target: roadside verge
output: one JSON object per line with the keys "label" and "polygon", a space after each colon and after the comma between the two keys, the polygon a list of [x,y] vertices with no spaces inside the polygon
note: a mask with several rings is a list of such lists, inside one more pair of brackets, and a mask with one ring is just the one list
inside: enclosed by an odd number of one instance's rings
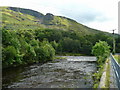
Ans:
{"label": "roadside verge", "polygon": [[116,78],[112,68],[112,64],[110,59],[107,59],[104,66],[103,73],[100,80],[99,88],[118,88],[117,85]]}
{"label": "roadside verge", "polygon": [[110,70],[109,59],[107,59],[104,66],[103,73],[100,80],[99,88],[109,88],[109,84],[110,80],[109,81],[110,75]]}

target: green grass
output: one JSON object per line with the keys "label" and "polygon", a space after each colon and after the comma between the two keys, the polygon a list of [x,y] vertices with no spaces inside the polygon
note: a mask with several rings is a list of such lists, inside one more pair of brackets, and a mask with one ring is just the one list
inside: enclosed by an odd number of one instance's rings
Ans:
{"label": "green grass", "polygon": [[54,57],[54,59],[52,60],[59,59],[68,59],[64,57]]}
{"label": "green grass", "polygon": [[39,24],[36,22],[34,22],[39,20],[37,19],[33,16],[25,14],[19,13],[21,12],[16,12],[12,10],[10,10],[6,7],[1,7],[2,9],[2,27],[5,27],[5,29],[12,30],[24,30],[33,29],[37,29],[43,27],[43,25]]}
{"label": "green grass", "polygon": [[109,88],[110,84],[110,65],[109,60],[106,61],[108,64],[106,72],[106,77],[105,88]]}
{"label": "green grass", "polygon": [[60,53],[56,55],[61,56],[87,56],[85,54],[75,53],[70,53],[63,52],[63,53],[60,54]]}
{"label": "green grass", "polygon": [[102,64],[102,67],[98,69],[98,72],[93,74],[94,84],[93,88],[98,88],[100,83],[100,80],[104,70],[104,68],[107,62],[108,64],[106,70],[106,74],[105,83],[105,87],[102,87],[102,89],[107,88],[109,88],[110,80],[110,68],[109,61],[108,58],[105,62],[105,64]]}
{"label": "green grass", "polygon": [[101,68],[98,69],[98,72],[94,73],[93,76],[94,83],[93,88],[98,88],[100,83],[101,76],[102,76],[105,64],[103,64]]}
{"label": "green grass", "polygon": [[120,55],[114,55],[114,57],[119,64],[120,64]]}

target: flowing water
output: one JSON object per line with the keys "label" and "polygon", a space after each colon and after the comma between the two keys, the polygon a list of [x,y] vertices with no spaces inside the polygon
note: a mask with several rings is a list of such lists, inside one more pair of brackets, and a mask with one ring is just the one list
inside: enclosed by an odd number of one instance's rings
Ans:
{"label": "flowing water", "polygon": [[60,59],[56,60],[42,64],[35,64],[23,67],[24,66],[15,68],[10,68],[3,70],[3,88],[92,88],[93,84],[92,74],[95,72],[96,72],[96,62],[90,61],[92,62],[84,61],[72,61],[65,59],[58,60]]}

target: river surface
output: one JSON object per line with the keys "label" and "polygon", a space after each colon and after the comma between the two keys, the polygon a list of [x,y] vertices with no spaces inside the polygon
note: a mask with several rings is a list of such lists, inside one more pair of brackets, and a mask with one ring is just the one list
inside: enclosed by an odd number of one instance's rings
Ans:
{"label": "river surface", "polygon": [[[96,73],[96,62],[91,61],[91,62],[88,61],[70,60],[70,58],[74,58],[75,59],[77,57],[73,56],[71,57],[67,56],[66,59],[57,59],[53,61],[42,64],[35,64],[27,66],[14,68],[10,68],[3,70],[3,76],[2,78],[3,88],[92,88],[93,86],[93,82],[92,75],[95,71]],[[82,58],[86,59],[85,55],[84,57],[79,57],[79,59]],[[87,59],[89,58],[88,56]],[[92,57],[91,59],[93,59]]]}

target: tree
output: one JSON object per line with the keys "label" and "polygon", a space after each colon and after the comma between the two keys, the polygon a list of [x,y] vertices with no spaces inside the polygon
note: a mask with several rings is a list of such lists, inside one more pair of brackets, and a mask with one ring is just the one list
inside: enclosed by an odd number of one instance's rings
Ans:
{"label": "tree", "polygon": [[98,59],[98,63],[103,63],[108,56],[109,56],[110,52],[110,46],[106,43],[108,42],[102,41],[97,42],[93,47],[92,50],[92,54],[94,54]]}
{"label": "tree", "polygon": [[39,49],[40,60],[44,61],[51,60],[52,60],[55,55],[55,50],[52,46],[48,41],[44,40],[41,44],[40,48]]}
{"label": "tree", "polygon": [[57,41],[53,41],[49,44],[51,44],[56,51],[58,46],[58,43],[55,42]]}

